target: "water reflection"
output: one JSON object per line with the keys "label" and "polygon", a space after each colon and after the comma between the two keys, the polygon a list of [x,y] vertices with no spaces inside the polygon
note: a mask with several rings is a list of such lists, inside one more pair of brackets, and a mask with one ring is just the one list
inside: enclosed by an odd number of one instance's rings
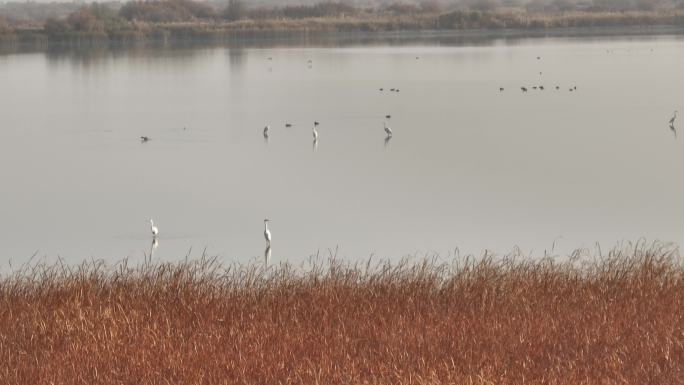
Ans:
{"label": "water reflection", "polygon": [[269,138],[269,134],[270,126],[268,125],[264,127],[263,132],[263,136],[265,144],[268,144]]}
{"label": "water reflection", "polygon": [[245,66],[247,56],[245,49],[241,48],[228,48],[227,53],[229,61],[231,71],[238,71],[242,70]]}
{"label": "water reflection", "polygon": [[[60,45],[48,48],[45,52],[48,64],[54,67],[67,66],[79,68],[89,68],[124,61],[129,61],[157,66],[162,65],[186,67],[194,65],[198,60],[202,60],[207,56],[213,54],[212,51],[199,49],[204,46],[200,44],[176,44],[172,45],[158,44],[141,44],[113,45],[101,44],[80,46]],[[235,56],[240,55],[236,52]]]}
{"label": "water reflection", "polygon": [[392,136],[386,136],[384,140],[384,147],[386,150],[392,138]]}
{"label": "water reflection", "polygon": [[272,252],[271,246],[269,245],[267,245],[264,251],[264,267],[268,267]]}
{"label": "water reflection", "polygon": [[[318,33],[314,36],[308,33],[295,32],[283,33],[256,32],[222,41],[217,40],[171,41],[167,40],[138,42],[131,41],[124,44],[104,43],[57,44],[48,46],[44,41],[14,43],[10,40],[6,43],[0,43],[0,55],[20,53],[47,52],[50,59],[59,61],[65,59],[85,65],[89,65],[107,58],[134,55],[152,60],[159,57],[160,51],[183,60],[206,51],[197,48],[228,48],[229,60],[232,68],[242,68],[245,64],[244,48],[312,47],[346,47],[362,45],[389,46],[429,45],[444,46],[495,46],[524,44],[533,38],[579,38],[585,40],[606,40],[610,38],[617,41],[626,41],[651,39],[656,41],[663,35],[676,35],[684,32],[684,28],[678,27],[659,26],[646,29],[636,27],[594,28],[543,30],[438,31],[405,33],[388,32],[384,33]],[[177,54],[182,51],[182,57]],[[310,69],[313,63],[308,63]]]}
{"label": "water reflection", "polygon": [[153,259],[154,253],[156,249],[157,249],[159,245],[159,241],[158,238],[154,237],[152,240],[147,258],[150,262]]}

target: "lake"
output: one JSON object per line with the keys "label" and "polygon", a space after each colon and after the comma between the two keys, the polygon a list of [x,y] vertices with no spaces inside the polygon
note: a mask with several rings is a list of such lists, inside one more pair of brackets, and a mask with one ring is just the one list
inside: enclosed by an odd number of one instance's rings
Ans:
{"label": "lake", "polygon": [[[619,243],[645,239],[681,243],[684,237],[684,137],[676,138],[667,123],[677,108],[684,114],[684,38],[668,35],[454,40],[435,39],[281,44],[277,42],[231,46],[197,46],[64,50],[0,54],[0,262],[16,266],[36,258],[77,263],[90,258],[142,260],[151,250],[150,217],[161,232],[152,258],[169,262],[206,253],[228,262],[262,261],[264,252],[263,218],[270,217],[273,236],[271,263],[300,262],[318,253],[357,260],[438,254],[446,259],[455,253],[509,252],[516,246],[528,255],[561,254],[581,247],[609,249]],[[317,144],[312,141],[313,121],[319,121]],[[383,121],[394,131],[386,142]],[[261,133],[265,125],[271,125],[267,141]]]}

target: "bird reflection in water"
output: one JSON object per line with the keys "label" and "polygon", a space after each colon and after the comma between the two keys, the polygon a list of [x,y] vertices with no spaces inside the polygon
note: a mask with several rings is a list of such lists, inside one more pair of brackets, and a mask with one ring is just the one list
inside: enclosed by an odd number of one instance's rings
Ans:
{"label": "bird reflection in water", "polygon": [[150,247],[150,249],[148,255],[148,261],[151,261],[153,257],[153,255],[155,251],[158,247],[159,245],[159,241],[157,237],[154,237],[152,240]]}
{"label": "bird reflection in water", "polygon": [[264,267],[266,267],[267,268],[269,266],[269,262],[271,257],[272,250],[270,245],[267,245],[267,246],[264,251]]}
{"label": "bird reflection in water", "polygon": [[264,142],[267,143],[268,143],[269,138],[269,134],[270,126],[268,125],[264,127],[263,132]]}

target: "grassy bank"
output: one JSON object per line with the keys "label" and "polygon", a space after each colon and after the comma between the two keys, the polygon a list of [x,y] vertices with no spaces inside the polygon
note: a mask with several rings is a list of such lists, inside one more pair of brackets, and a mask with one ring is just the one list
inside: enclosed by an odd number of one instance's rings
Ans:
{"label": "grassy bank", "polygon": [[215,260],[109,268],[99,263],[87,263],[79,267],[33,266],[0,279],[0,383],[12,384],[557,384],[678,384],[684,376],[684,267],[676,249],[654,245],[614,251],[601,257],[535,261],[487,256],[443,264],[434,262],[348,266],[336,263],[301,270],[288,267],[231,266],[223,269]]}
{"label": "grassy bank", "polygon": [[60,43],[83,44],[120,43],[151,41],[165,43],[177,41],[221,41],[244,38],[280,37],[284,34],[297,35],[314,35],[324,33],[419,31],[480,31],[485,30],[552,31],[558,29],[600,27],[648,27],[659,26],[684,27],[684,10],[658,11],[533,13],[528,12],[494,11],[489,12],[462,10],[450,12],[425,12],[414,14],[403,14],[372,12],[338,16],[243,19],[232,21],[214,18],[193,18],[189,20],[160,22],[125,18],[113,13],[103,13],[102,9],[85,7],[65,20],[48,20],[44,26],[13,28],[6,26],[0,29],[0,44],[44,44]]}

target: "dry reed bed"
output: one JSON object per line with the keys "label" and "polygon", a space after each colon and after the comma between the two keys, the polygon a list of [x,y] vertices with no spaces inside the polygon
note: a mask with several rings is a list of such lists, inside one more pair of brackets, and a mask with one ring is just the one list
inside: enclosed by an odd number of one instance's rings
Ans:
{"label": "dry reed bed", "polygon": [[0,384],[586,384],[680,384],[684,376],[684,270],[677,249],[661,245],[639,246],[591,259],[565,258],[563,262],[486,256],[440,263],[433,261],[353,267],[332,261],[301,270],[286,266],[264,269],[256,265],[223,267],[214,260],[130,267],[123,263],[111,269],[96,261],[71,268],[62,265],[26,267],[0,279]]}

